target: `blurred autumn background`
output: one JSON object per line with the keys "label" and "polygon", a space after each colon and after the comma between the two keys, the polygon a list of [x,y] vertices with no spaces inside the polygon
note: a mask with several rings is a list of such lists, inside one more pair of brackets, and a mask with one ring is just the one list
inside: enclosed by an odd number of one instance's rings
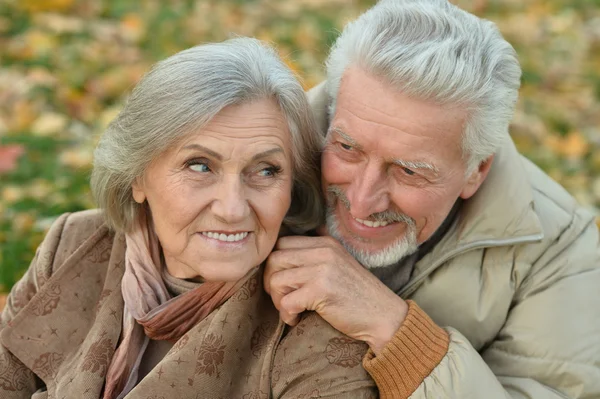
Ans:
{"label": "blurred autumn background", "polygon": [[[129,91],[151,64],[188,47],[207,41],[221,41],[233,34],[254,36],[276,44],[281,54],[309,88],[324,79],[323,61],[331,44],[344,24],[374,4],[374,0],[150,0],[138,2],[123,0],[0,0],[0,292],[7,292],[27,267],[50,224],[61,213],[94,207],[88,186],[94,144],[108,123],[118,112]],[[600,0],[453,0],[463,8],[494,21],[519,54],[524,73],[520,100],[511,133],[520,150],[569,190],[584,205],[600,215]]]}

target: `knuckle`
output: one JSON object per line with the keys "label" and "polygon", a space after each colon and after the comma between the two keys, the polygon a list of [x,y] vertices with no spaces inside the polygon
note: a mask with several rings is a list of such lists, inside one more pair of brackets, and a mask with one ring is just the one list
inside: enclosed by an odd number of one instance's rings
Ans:
{"label": "knuckle", "polygon": [[282,269],[286,259],[286,253],[282,249],[277,251],[273,251],[267,258],[265,264],[265,272],[273,274]]}
{"label": "knuckle", "polygon": [[288,237],[280,237],[276,242],[275,249],[279,249],[283,247],[287,244],[288,240]]}
{"label": "knuckle", "polygon": [[314,288],[316,292],[323,294],[329,289],[329,284],[327,279],[325,278],[320,278],[315,281]]}
{"label": "knuckle", "polygon": [[285,296],[279,301],[280,309],[280,310],[284,311],[289,314],[292,313],[293,306],[293,302],[291,301],[289,296]]}
{"label": "knuckle", "polygon": [[270,283],[271,287],[277,289],[283,286],[284,284],[284,279],[285,277],[283,271],[273,273],[270,277]]}
{"label": "knuckle", "polygon": [[321,247],[316,250],[319,257],[321,259],[326,261],[332,259],[334,256],[334,250],[330,247]]}
{"label": "knuckle", "polygon": [[330,280],[335,273],[334,268],[331,263],[322,263],[317,266],[317,275],[319,276],[318,280]]}
{"label": "knuckle", "polygon": [[331,236],[326,236],[325,238],[328,245],[332,247],[338,247],[340,244],[338,240]]}

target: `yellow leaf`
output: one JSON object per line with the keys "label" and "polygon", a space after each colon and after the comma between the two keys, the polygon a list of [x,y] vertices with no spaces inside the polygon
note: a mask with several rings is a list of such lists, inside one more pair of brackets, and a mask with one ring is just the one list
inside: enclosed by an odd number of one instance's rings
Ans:
{"label": "yellow leaf", "polygon": [[544,138],[544,146],[545,146],[555,153],[560,154],[562,153],[563,146],[563,142],[562,138],[556,135],[552,134],[551,134]]}
{"label": "yellow leaf", "polygon": [[311,24],[303,23],[297,29],[294,34],[294,41],[302,50],[309,51],[317,47],[321,32],[318,31],[318,28]]}
{"label": "yellow leaf", "polygon": [[577,132],[571,132],[566,138],[563,143],[562,153],[567,157],[572,158],[580,158],[587,153],[589,148],[589,144],[585,138],[581,133]]}
{"label": "yellow leaf", "polygon": [[34,134],[41,136],[51,136],[63,132],[67,125],[68,121],[67,117],[64,115],[56,113],[46,112],[41,115],[36,119],[31,128]]}
{"label": "yellow leaf", "polygon": [[13,217],[12,220],[11,227],[18,232],[24,232],[30,230],[33,226],[35,222],[34,218],[31,214],[27,213],[19,213]]}
{"label": "yellow leaf", "polygon": [[28,192],[28,196],[35,199],[41,200],[45,199],[52,193],[53,189],[52,185],[46,180],[40,179],[36,179],[29,183]]}
{"label": "yellow leaf", "polygon": [[68,150],[62,153],[60,157],[60,162],[64,165],[75,168],[86,168],[91,167],[92,163],[92,152],[87,149],[80,149],[76,150]]}
{"label": "yellow leaf", "polygon": [[146,30],[145,22],[139,15],[135,14],[126,14],[121,21],[121,34],[127,41],[132,42],[139,42],[145,36]]}
{"label": "yellow leaf", "polygon": [[71,8],[75,0],[21,0],[16,3],[23,9],[31,13],[41,12],[48,11],[65,11]]}
{"label": "yellow leaf", "polygon": [[8,126],[9,130],[18,131],[27,129],[32,123],[36,116],[36,111],[32,103],[25,100],[18,100],[13,106],[11,114],[12,118],[9,121]]}
{"label": "yellow leaf", "polygon": [[2,191],[2,199],[8,204],[16,203],[17,201],[21,200],[24,196],[24,190],[21,188],[13,185],[9,185],[4,187]]}

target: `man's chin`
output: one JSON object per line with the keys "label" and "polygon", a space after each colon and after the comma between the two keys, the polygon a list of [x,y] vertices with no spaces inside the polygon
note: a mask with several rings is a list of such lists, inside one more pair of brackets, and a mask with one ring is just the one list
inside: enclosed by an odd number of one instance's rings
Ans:
{"label": "man's chin", "polygon": [[360,250],[346,246],[347,250],[354,256],[356,260],[368,269],[373,269],[390,266],[398,263],[408,256],[416,252],[417,247],[406,243],[403,243],[399,245],[397,244],[379,251],[372,251]]}
{"label": "man's chin", "polygon": [[356,260],[368,269],[372,269],[384,267],[396,264],[406,257],[414,253],[418,249],[418,245],[403,237],[395,242],[389,243],[386,245],[371,245],[367,242],[362,240],[358,240],[353,237],[347,238],[340,235],[338,231],[333,231],[329,230],[330,235],[337,239]]}
{"label": "man's chin", "polygon": [[357,234],[351,234],[346,230],[340,227],[337,217],[331,211],[327,216],[326,224],[329,235],[337,239],[356,260],[364,266],[369,269],[384,267],[398,263],[404,258],[415,252],[418,248],[415,232],[410,229],[406,229],[403,235],[387,242],[377,242],[371,238],[364,238]]}

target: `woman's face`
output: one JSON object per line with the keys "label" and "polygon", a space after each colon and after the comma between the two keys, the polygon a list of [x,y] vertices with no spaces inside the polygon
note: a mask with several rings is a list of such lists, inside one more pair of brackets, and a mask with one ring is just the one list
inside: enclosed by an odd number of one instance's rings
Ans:
{"label": "woman's face", "polygon": [[146,199],[151,211],[155,230],[161,245],[169,274],[179,278],[200,278],[206,281],[235,281],[265,260],[275,244],[281,224],[291,203],[292,178],[292,162],[290,134],[284,117],[276,103],[268,98],[244,104],[226,107],[199,131],[193,132],[174,148],[170,148],[151,164],[144,177],[132,185],[134,200],[140,204]]}

